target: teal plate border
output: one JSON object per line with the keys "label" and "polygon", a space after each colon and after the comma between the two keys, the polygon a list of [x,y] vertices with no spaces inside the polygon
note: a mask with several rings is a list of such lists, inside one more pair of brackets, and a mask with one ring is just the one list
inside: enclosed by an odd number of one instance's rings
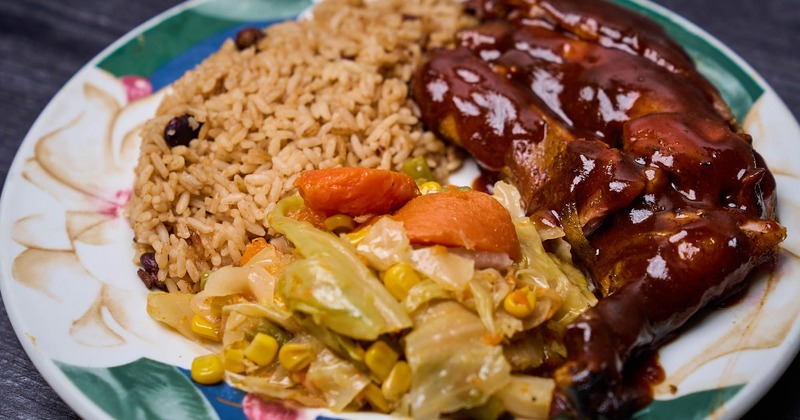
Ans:
{"label": "teal plate border", "polygon": [[[259,0],[241,3],[246,7],[233,7],[231,0],[211,0],[198,4],[194,7],[168,17],[149,28],[144,30],[99,61],[96,66],[116,76],[135,75],[150,79],[153,89],[157,90],[172,82],[218,49],[225,40],[234,36],[238,30],[246,26],[264,27],[277,22],[296,17],[311,6],[311,0]],[[228,12],[223,16],[219,16],[224,11]]]}
{"label": "teal plate border", "polygon": [[[172,418],[210,419],[246,419],[241,407],[245,393],[225,384],[210,386],[195,385],[189,378],[186,370],[146,358],[142,358],[128,364],[107,368],[94,368],[75,366],[56,362],[60,369],[84,394],[113,418],[135,419]],[[697,420],[705,418],[734,396],[744,385],[692,393],[670,400],[658,400],[635,415],[636,420],[662,420],[672,419]]]}
{"label": "teal plate border", "polygon": [[698,420],[707,418],[709,413],[713,413],[739,392],[745,385],[737,385],[717,389],[702,391],[690,394],[671,400],[656,400],[647,407],[635,415],[633,419],[640,420],[670,420],[674,419],[691,420]]}
{"label": "teal plate border", "polygon": [[128,364],[107,368],[94,368],[75,366],[56,362],[60,369],[84,394],[112,418],[121,419],[187,418],[196,419],[217,419],[216,411],[198,388],[175,367],[148,359],[140,359]]}

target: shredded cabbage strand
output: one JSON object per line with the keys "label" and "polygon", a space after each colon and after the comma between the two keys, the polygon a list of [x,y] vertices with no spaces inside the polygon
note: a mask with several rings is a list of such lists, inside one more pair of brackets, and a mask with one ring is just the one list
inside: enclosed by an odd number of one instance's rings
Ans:
{"label": "shredded cabbage strand", "polygon": [[285,302],[291,310],[308,314],[316,323],[342,335],[362,340],[374,340],[381,334],[398,331],[411,326],[412,321],[401,305],[385,288],[369,268],[359,259],[352,246],[334,235],[316,228],[309,223],[295,220],[287,216],[290,212],[299,210],[304,204],[300,196],[296,195],[282,199],[268,217],[270,226],[291,241],[303,258],[289,264],[279,280],[279,290]]}
{"label": "shredded cabbage strand", "polygon": [[[582,272],[573,266],[568,244],[559,237],[547,238],[555,244],[558,250],[557,254],[548,252],[544,247],[542,237],[530,218],[524,216],[519,193],[513,186],[504,182],[497,182],[494,187],[495,197],[511,212],[523,255],[516,274],[519,280],[536,288],[548,288],[557,292],[563,302],[553,316],[556,329],[562,329],[580,314],[597,303],[597,298],[591,293],[588,282]],[[553,235],[552,228],[547,235]]]}
{"label": "shredded cabbage strand", "polygon": [[461,409],[479,406],[485,403],[490,396],[506,386],[510,379],[510,367],[503,355],[502,347],[498,345],[488,345],[482,340],[486,333],[486,329],[478,316],[454,301],[441,301],[415,313],[415,328],[406,337],[405,354],[412,371],[412,388],[402,401],[400,414],[407,415],[417,418],[436,418],[442,413],[450,413]]}

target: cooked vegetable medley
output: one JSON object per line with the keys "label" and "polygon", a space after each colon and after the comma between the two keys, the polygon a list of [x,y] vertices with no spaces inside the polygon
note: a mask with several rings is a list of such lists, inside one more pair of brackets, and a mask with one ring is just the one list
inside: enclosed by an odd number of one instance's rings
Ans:
{"label": "cooked vegetable medley", "polygon": [[493,196],[463,188],[438,185],[427,176],[431,173],[417,162],[406,166],[412,175],[357,167],[305,172],[298,180],[299,194],[281,200],[267,218],[275,236],[253,239],[237,266],[226,266],[206,275],[202,291],[196,295],[152,293],[147,304],[150,315],[194,339],[219,343],[219,351],[193,360],[192,379],[204,385],[224,380],[258,395],[336,411],[369,410],[428,419],[449,413],[491,419],[503,413],[547,417],[554,387],[552,379],[534,376],[563,359],[565,350],[558,339],[566,324],[596,302],[582,273],[572,265],[568,246],[560,229],[535,225],[525,215],[518,192],[510,184],[496,183]]}

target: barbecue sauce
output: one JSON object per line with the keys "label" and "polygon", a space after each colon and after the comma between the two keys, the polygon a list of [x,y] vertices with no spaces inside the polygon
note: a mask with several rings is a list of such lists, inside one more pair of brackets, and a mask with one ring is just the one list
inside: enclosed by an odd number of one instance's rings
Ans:
{"label": "barbecue sauce", "polygon": [[493,194],[494,184],[500,180],[500,175],[496,172],[485,170],[481,170],[479,174],[472,183],[471,187],[475,190],[489,194]]}
{"label": "barbecue sauce", "polygon": [[461,32],[455,49],[432,51],[413,79],[412,90],[424,123],[444,138],[467,149],[484,171],[475,186],[479,189],[491,180],[484,174],[495,174],[516,184],[531,216],[562,224],[576,261],[589,273],[603,299],[568,326],[563,338],[569,357],[553,374],[560,389],[580,415],[608,417],[629,416],[652,399],[651,385],[664,378],[656,363],[637,364],[643,350],[660,344],[702,308],[742,286],[753,268],[773,258],[777,245],[785,238],[786,230],[775,221],[775,181],[747,135],[742,134],[715,88],[697,72],[684,52],[656,24],[609,3],[570,0],[471,1],[470,6],[485,24]]}

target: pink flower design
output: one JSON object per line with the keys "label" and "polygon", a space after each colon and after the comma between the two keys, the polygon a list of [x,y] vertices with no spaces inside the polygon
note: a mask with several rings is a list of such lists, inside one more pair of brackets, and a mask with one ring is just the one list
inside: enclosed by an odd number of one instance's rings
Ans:
{"label": "pink flower design", "polygon": [[283,405],[277,402],[272,402],[266,401],[253,394],[248,394],[244,399],[242,404],[245,415],[250,420],[301,420],[305,417],[297,410]]}
{"label": "pink flower design", "polygon": [[[44,126],[53,129],[36,140],[32,156],[25,163],[22,174],[24,179],[55,201],[53,205],[18,220],[14,223],[13,239],[26,248],[14,259],[12,270],[17,281],[57,301],[68,299],[71,305],[85,308],[83,314],[72,322],[69,334],[79,344],[94,347],[106,347],[124,344],[129,333],[139,336],[147,335],[130,314],[143,308],[133,308],[129,298],[130,291],[142,286],[132,268],[129,274],[119,268],[129,266],[133,253],[130,228],[122,213],[130,197],[139,144],[138,132],[142,123],[153,113],[155,98],[142,96],[153,92],[150,84],[135,76],[114,80],[105,73],[93,73],[92,82],[83,82],[79,96],[74,94],[54,105],[64,108],[44,116]],[[77,108],[78,114],[64,124],[64,115],[75,114]]]}
{"label": "pink flower design", "polygon": [[125,89],[128,101],[131,102],[149,96],[153,93],[153,87],[149,80],[143,77],[135,75],[127,75],[121,77],[119,79]]}

